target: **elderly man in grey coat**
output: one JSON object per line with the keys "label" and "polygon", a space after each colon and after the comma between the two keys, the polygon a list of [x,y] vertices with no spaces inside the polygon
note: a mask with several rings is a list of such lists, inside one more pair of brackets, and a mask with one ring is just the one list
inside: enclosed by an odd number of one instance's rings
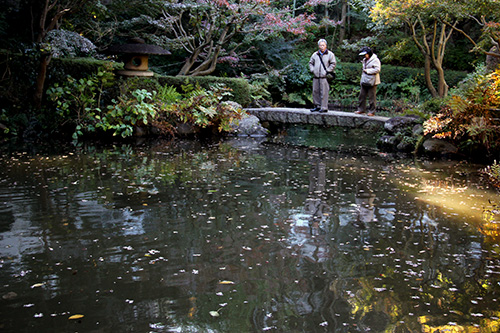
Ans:
{"label": "elderly man in grey coat", "polygon": [[319,51],[313,53],[309,62],[309,67],[310,71],[313,75],[313,99],[314,107],[310,112],[327,112],[328,108],[329,84],[327,78],[327,74],[332,74],[336,66],[336,59],[334,53],[327,49],[327,43],[325,39],[320,39],[318,42]]}

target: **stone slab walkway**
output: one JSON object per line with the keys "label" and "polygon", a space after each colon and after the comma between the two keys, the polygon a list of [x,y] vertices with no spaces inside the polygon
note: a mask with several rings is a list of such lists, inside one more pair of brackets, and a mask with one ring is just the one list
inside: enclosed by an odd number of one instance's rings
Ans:
{"label": "stone slab walkway", "polygon": [[261,122],[274,122],[292,124],[310,124],[331,127],[335,126],[353,128],[360,128],[368,130],[383,130],[385,122],[391,118],[386,117],[376,116],[358,115],[353,112],[331,111],[324,113],[312,112],[308,109],[270,107],[266,108],[249,108],[245,109],[249,114],[254,115],[259,118]]}

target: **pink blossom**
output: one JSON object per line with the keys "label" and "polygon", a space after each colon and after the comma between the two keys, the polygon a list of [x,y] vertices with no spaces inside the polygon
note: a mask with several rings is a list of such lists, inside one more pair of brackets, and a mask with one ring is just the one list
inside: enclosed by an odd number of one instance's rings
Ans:
{"label": "pink blossom", "polygon": [[334,1],[332,0],[309,0],[305,5],[309,6],[326,5]]}

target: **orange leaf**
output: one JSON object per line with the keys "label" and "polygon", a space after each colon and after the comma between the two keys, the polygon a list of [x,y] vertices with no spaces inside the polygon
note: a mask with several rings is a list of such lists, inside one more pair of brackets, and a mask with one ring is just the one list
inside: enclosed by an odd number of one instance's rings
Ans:
{"label": "orange leaf", "polygon": [[80,314],[76,314],[71,316],[67,319],[72,320],[79,319],[84,317],[84,315]]}

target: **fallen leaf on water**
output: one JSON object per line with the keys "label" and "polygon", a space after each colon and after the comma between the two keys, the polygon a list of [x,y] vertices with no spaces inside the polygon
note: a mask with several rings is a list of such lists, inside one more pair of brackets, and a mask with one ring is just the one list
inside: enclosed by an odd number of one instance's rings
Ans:
{"label": "fallen leaf on water", "polygon": [[84,315],[80,314],[76,314],[74,315],[73,315],[68,318],[69,320],[73,320],[80,319],[84,317]]}
{"label": "fallen leaf on water", "polygon": [[32,284],[31,288],[35,288],[40,287],[44,285],[44,283],[37,283],[33,285]]}
{"label": "fallen leaf on water", "polygon": [[218,283],[224,285],[235,284],[233,281],[224,280],[225,281],[221,281]]}

